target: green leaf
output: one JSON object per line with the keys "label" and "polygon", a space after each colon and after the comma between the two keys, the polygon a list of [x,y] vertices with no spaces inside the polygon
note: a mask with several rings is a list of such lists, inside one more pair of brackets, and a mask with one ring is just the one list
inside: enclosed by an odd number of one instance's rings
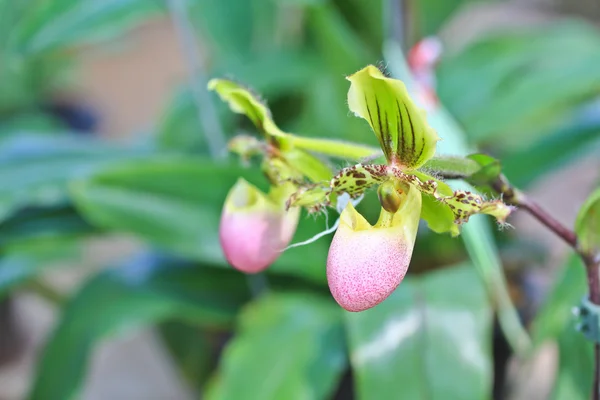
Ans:
{"label": "green leaf", "polygon": [[[184,153],[199,153],[206,156],[210,155],[206,140],[206,134],[199,118],[198,108],[195,100],[192,91],[188,89],[181,89],[175,93],[160,118],[156,130],[156,141],[160,148],[168,150],[172,150]],[[226,132],[232,131],[232,121],[223,117],[230,114],[228,109],[215,102],[221,122]]]}
{"label": "green leaf", "polygon": [[[253,3],[242,1],[235,1],[235,7],[230,3],[226,3],[219,0],[195,0],[191,5],[189,13],[193,23],[218,55],[218,59],[226,59],[239,64],[252,54],[255,30],[261,29],[255,25],[255,18]],[[268,29],[268,24],[264,24],[263,29]]]}
{"label": "green leaf", "polygon": [[146,150],[121,148],[100,143],[94,140],[85,140],[73,137],[58,136],[20,135],[0,142],[0,220],[7,218],[11,213],[22,207],[29,206],[51,206],[64,203],[67,198],[66,187],[69,181],[86,176],[98,168],[108,165],[117,160],[131,159],[143,156]]}
{"label": "green leaf", "polygon": [[74,243],[66,244],[62,243],[58,246],[56,246],[52,249],[46,249],[42,250],[30,249],[26,252],[13,251],[5,252],[0,259],[0,299],[3,299],[9,292],[20,284],[48,269],[54,266],[57,261],[61,261],[68,257],[72,257],[77,250]]}
{"label": "green leaf", "polygon": [[329,398],[346,366],[345,348],[341,309],[332,301],[318,296],[304,293],[286,293],[284,294],[270,294],[249,305],[241,315],[238,331],[235,337],[228,345],[221,360],[220,371],[206,397],[211,400],[226,399],[254,398],[263,400],[290,399],[316,399]]}
{"label": "green leaf", "polygon": [[162,9],[159,2],[140,0],[57,0],[48,2],[36,2],[35,8],[32,4],[29,15],[20,23],[18,29],[13,33],[14,47],[27,54],[40,53],[75,44],[113,37],[152,14],[156,13]]}
{"label": "green leaf", "polygon": [[578,306],[581,300],[587,291],[586,276],[585,269],[580,260],[576,255],[572,255],[565,264],[557,278],[554,286],[543,306],[535,318],[532,325],[532,337],[534,345],[538,346],[548,340],[556,339],[566,329],[574,329],[575,323],[572,311],[574,307]]}
{"label": "green leaf", "polygon": [[332,78],[341,75],[346,75],[362,67],[369,62],[377,58],[378,49],[374,51],[366,46],[361,37],[352,28],[344,17],[334,5],[330,1],[324,4],[312,7],[307,10],[307,21],[311,33],[320,39],[315,42],[320,55],[319,59],[329,67],[326,69],[332,73]]}
{"label": "green leaf", "polygon": [[502,157],[503,172],[515,186],[520,187],[527,186],[537,179],[573,161],[600,150],[600,112],[590,116],[576,117],[574,121],[570,121],[554,131],[550,132],[539,140],[524,149],[509,153]]}
{"label": "green leaf", "polygon": [[[220,248],[218,237],[220,215],[227,194],[240,176],[261,188],[266,189],[265,178],[255,169],[247,169],[190,157],[157,157],[141,161],[121,163],[96,174],[89,179],[77,182],[72,185],[73,200],[85,218],[97,226],[114,231],[129,232],[160,247],[208,264],[223,266],[227,265]],[[322,240],[312,245],[308,254],[302,247],[286,251],[274,266],[274,271],[290,273],[321,282],[325,279],[325,261],[329,242]],[[304,219],[300,223],[294,241],[305,240],[324,229],[324,222]]]}
{"label": "green leaf", "polygon": [[94,229],[82,219],[70,205],[59,205],[54,207],[38,208],[29,207],[11,215],[12,216],[0,224],[0,249],[6,251],[7,249],[16,250],[21,249],[25,252],[40,248],[51,248],[62,241],[70,242],[95,232]]}
{"label": "green leaf", "polygon": [[423,37],[438,34],[443,27],[445,22],[456,12],[463,6],[470,4],[484,2],[481,0],[446,0],[442,2],[435,0],[422,0],[417,3],[416,2],[418,22],[415,22],[419,29],[418,37]]}
{"label": "green leaf", "polygon": [[587,340],[581,333],[576,331],[573,326],[567,326],[562,332],[558,339],[559,356],[558,363],[559,368],[551,398],[553,400],[560,400],[564,399],[575,400],[589,400],[593,385],[594,364],[593,343]]}
{"label": "green leaf", "polygon": [[179,321],[169,321],[159,325],[159,331],[164,344],[177,364],[181,373],[191,387],[196,390],[200,391],[216,366],[217,350],[215,347],[215,343],[219,338],[198,326],[192,324]]}
{"label": "green leaf", "polygon": [[[596,67],[600,61],[600,35],[595,28],[582,22],[568,21],[535,28],[508,31],[482,38],[461,52],[443,60],[438,69],[438,93],[441,100],[459,120],[472,141],[477,143],[493,141],[496,146],[506,149],[520,149],[525,148],[550,129],[559,125],[582,104],[597,96],[600,91],[600,70]],[[557,58],[556,49],[561,49],[561,56]],[[477,71],[477,80],[473,76],[473,71]]]}
{"label": "green leaf", "polygon": [[346,78],[352,83],[348,93],[348,104],[350,109],[355,115],[368,121],[375,134],[388,161],[399,164],[408,169],[414,169],[419,167],[435,155],[436,145],[439,138],[434,129],[429,125],[424,110],[417,107],[411,98],[403,82],[395,79],[388,78],[374,66],[371,65]]}
{"label": "green leaf", "polygon": [[57,327],[45,347],[37,372],[30,398],[34,400],[60,400],[76,398],[83,385],[89,359],[96,344],[103,339],[143,326],[171,319],[195,322],[204,326],[223,327],[231,324],[239,308],[249,297],[246,282],[242,275],[233,272],[182,264],[171,260],[157,260],[152,257],[141,257],[125,267],[101,272],[85,284],[77,294],[67,303]]}
{"label": "green leaf", "polygon": [[47,209],[27,209],[15,214],[0,225],[0,280],[0,298],[20,284],[48,269],[63,265],[64,260],[72,260],[77,257],[81,258],[80,250],[81,244],[81,239],[92,233],[93,229],[88,225],[69,207],[58,207]]}
{"label": "green leaf", "polygon": [[390,297],[375,308],[359,313],[347,313],[346,320],[356,390],[359,399],[372,399],[375,392],[379,398],[394,398],[400,396],[409,399],[428,398],[487,399],[491,390],[492,372],[490,348],[491,322],[491,308],[481,281],[473,267],[450,268],[418,277],[407,277]]}
{"label": "green leaf", "polygon": [[29,111],[31,112],[18,113],[14,115],[2,117],[2,124],[0,127],[0,137],[5,138],[12,136],[23,135],[24,132],[34,132],[41,135],[50,134],[56,134],[63,130],[64,127],[59,119],[47,113],[36,111]]}
{"label": "green leaf", "polygon": [[600,256],[600,187],[591,194],[581,208],[577,217],[575,225],[575,231],[578,236],[578,241],[577,245],[579,249],[595,258]]}
{"label": "green leaf", "polygon": [[467,181],[471,184],[477,186],[488,185],[490,184],[499,178],[502,172],[502,166],[498,160],[486,154],[475,154],[468,156],[468,159],[475,161],[479,165],[479,169],[468,177]]}
{"label": "green leaf", "polygon": [[209,161],[188,157],[157,157],[139,162],[125,162],[111,166],[87,179],[74,182],[71,187],[74,202],[85,218],[98,226],[112,230],[136,233],[142,238],[169,250],[210,263],[224,264],[217,236],[221,210],[228,192],[240,176],[264,186],[264,181],[258,172],[228,165],[216,165]]}

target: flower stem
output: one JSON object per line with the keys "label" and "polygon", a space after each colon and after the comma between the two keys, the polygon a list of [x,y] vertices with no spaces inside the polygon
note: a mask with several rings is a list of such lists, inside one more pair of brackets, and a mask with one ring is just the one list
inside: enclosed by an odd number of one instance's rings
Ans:
{"label": "flower stem", "polygon": [[[585,266],[587,274],[588,289],[590,301],[595,304],[600,305],[600,278],[599,274],[600,260],[596,259],[593,255],[587,253],[579,248],[577,234],[572,230],[565,226],[544,209],[536,202],[523,193],[513,187],[502,174],[491,185],[494,190],[503,196],[503,200],[507,203],[518,207],[526,211],[559,237],[565,241],[581,258]],[[600,400],[600,343],[594,343],[594,375],[591,398],[593,400]]]}
{"label": "flower stem", "polygon": [[302,137],[293,135],[287,135],[286,140],[290,142],[295,147],[339,158],[358,160],[366,158],[377,157],[382,155],[382,151],[378,148],[342,141],[326,139]]}
{"label": "flower stem", "polygon": [[226,139],[213,102],[208,91],[206,89],[207,80],[202,62],[198,44],[194,33],[194,29],[188,15],[185,2],[182,0],[168,0],[167,3],[186,62],[188,68],[190,88],[193,95],[198,115],[211,156],[215,159],[221,159],[227,157],[226,146]]}

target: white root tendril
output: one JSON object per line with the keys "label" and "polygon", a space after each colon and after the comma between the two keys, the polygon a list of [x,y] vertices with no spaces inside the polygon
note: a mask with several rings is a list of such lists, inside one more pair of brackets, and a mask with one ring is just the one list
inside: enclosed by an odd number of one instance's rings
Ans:
{"label": "white root tendril", "polygon": [[[336,221],[332,227],[328,227],[328,214],[326,214],[326,229],[318,233],[307,240],[289,245],[285,249],[281,250],[283,252],[289,249],[306,245],[313,243],[322,237],[330,234],[336,231],[339,226],[340,222],[339,216]],[[362,200],[364,195],[362,195],[355,199],[351,199],[351,198],[346,192],[337,197],[336,211],[340,214],[345,208],[350,201],[355,208]]]}

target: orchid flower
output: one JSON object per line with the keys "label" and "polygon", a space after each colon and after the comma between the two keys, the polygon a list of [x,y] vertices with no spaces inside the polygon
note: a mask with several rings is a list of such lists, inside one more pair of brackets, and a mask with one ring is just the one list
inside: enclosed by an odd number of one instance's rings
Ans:
{"label": "orchid flower", "polygon": [[[355,209],[352,201],[348,201],[340,216],[338,227],[331,244],[327,261],[327,278],[332,295],[343,308],[350,311],[362,311],[375,306],[387,298],[403,280],[411,259],[420,219],[426,220],[429,228],[438,233],[450,233],[453,237],[460,233],[459,227],[474,214],[489,214],[503,224],[512,209],[499,200],[488,201],[478,194],[465,191],[453,191],[447,184],[428,173],[428,166],[435,154],[439,135],[428,123],[425,112],[412,101],[403,82],[388,77],[375,66],[369,66],[348,77],[350,87],[347,98],[350,111],[367,122],[377,138],[386,161],[382,164],[359,163],[342,169],[334,175],[324,163],[309,152],[358,160],[376,153],[372,148],[324,139],[303,138],[281,131],[273,121],[268,108],[250,91],[231,81],[214,80],[209,83],[230,106],[233,111],[247,115],[265,136],[265,143],[244,136],[233,140],[230,148],[243,156],[258,153],[263,155],[265,172],[276,186],[286,185],[291,189],[285,203],[287,211],[297,216],[299,206],[313,212],[329,206],[344,195],[357,200],[369,189],[376,186],[381,206],[379,221],[373,226]],[[266,242],[270,249],[278,248],[291,239],[288,235],[273,234],[274,229],[261,229],[263,239],[230,250],[242,254],[240,265],[246,262],[249,268],[238,268],[252,273],[273,257],[258,257],[255,251]],[[227,239],[229,228],[234,225],[229,217],[236,209],[226,207],[221,231],[225,232],[224,247],[229,254]],[[251,234],[252,218],[240,218],[238,235]],[[263,209],[260,220],[269,220]],[[227,256],[231,263],[238,263],[233,256]],[[227,201],[235,202],[236,194]],[[284,221],[280,213],[276,221]]]}

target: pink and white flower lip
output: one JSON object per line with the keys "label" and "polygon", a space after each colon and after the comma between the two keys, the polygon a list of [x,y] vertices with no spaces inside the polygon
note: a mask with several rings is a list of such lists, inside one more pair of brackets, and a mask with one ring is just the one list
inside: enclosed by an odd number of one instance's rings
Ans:
{"label": "pink and white flower lip", "polygon": [[417,230],[421,206],[421,197],[417,190],[412,188],[405,203],[397,212],[392,214],[382,209],[380,219],[376,225],[372,226],[349,204],[340,217],[340,225],[331,243],[327,263],[327,277],[330,290],[337,303],[348,311],[357,312],[371,308],[382,302],[396,289],[403,279],[410,263]]}
{"label": "pink and white flower lip", "polygon": [[[243,272],[251,274],[261,272],[274,262],[281,254],[293,237],[299,217],[299,208],[293,208],[286,212],[283,198],[276,189],[268,196],[246,181],[240,178],[228,194],[221,218],[219,236],[222,249],[227,260],[233,267]],[[281,197],[282,201],[277,201]]]}

